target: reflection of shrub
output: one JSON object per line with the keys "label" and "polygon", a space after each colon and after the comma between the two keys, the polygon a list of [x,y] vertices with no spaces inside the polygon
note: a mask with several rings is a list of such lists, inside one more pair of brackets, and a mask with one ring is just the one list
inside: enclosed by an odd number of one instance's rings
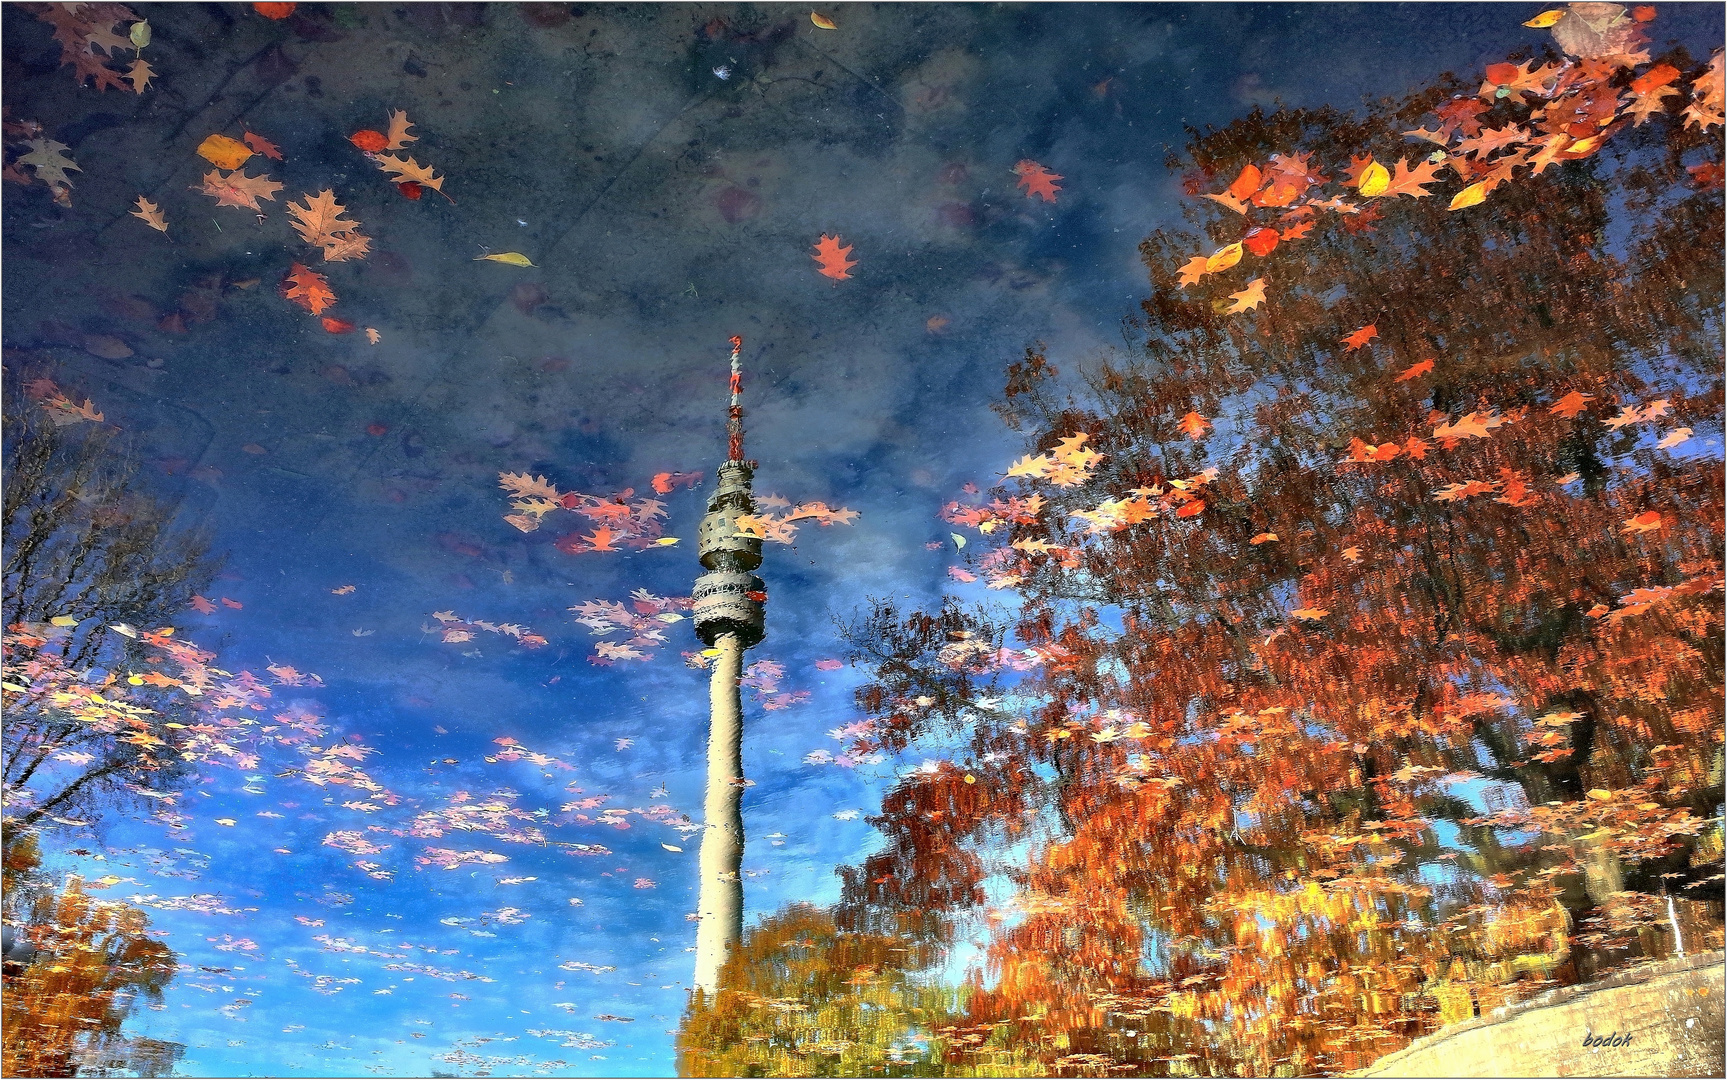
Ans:
{"label": "reflection of shrub", "polygon": [[16,842],[7,853],[6,894],[10,905],[26,894],[30,899],[6,922],[33,950],[13,948],[23,962],[8,958],[4,971],[3,1070],[8,1076],[63,1076],[124,1070],[143,1075],[164,1075],[183,1049],[179,1044],[122,1036],[121,1027],[142,999],[158,1003],[178,964],[165,944],[147,936],[148,916],[136,907],[92,897],[78,877],[70,877],[63,889],[53,890],[38,878],[27,882],[36,865],[32,841]]}
{"label": "reflection of shrub", "polygon": [[721,973],[721,988],[711,1003],[699,990],[693,997],[677,1038],[680,1076],[931,1076],[944,1074],[935,1029],[955,1013],[957,994],[914,978],[927,959],[898,936],[841,933],[828,913],[807,905],[794,903],[750,930]]}

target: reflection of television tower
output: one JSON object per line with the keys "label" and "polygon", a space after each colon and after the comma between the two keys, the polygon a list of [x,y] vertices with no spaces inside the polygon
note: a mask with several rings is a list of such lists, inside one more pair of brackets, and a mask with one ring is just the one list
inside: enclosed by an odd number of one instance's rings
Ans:
{"label": "reflection of television tower", "polygon": [[741,813],[742,777],[740,684],[743,652],[764,638],[764,583],[752,572],[761,565],[761,538],[738,533],[737,518],[754,512],[751,487],[755,462],[744,460],[741,394],[740,336],[732,338],[727,460],[717,469],[717,487],[699,528],[698,547],[702,573],[693,588],[693,626],[698,637],[717,653],[712,662],[704,833],[700,853],[699,917],[695,985],[711,997],[718,991],[720,970],[742,935],[741,863],[744,841]]}

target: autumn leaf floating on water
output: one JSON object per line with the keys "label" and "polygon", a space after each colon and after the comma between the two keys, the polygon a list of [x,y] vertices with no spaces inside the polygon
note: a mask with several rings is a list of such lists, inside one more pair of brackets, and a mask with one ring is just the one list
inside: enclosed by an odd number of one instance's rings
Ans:
{"label": "autumn leaf floating on water", "polygon": [[1060,175],[1052,172],[1040,164],[1029,159],[1023,159],[1013,167],[1012,172],[1019,177],[1017,184],[1023,188],[1027,197],[1039,196],[1046,202],[1054,202],[1061,187],[1054,182],[1064,178]]}
{"label": "autumn leaf floating on water", "polygon": [[607,638],[620,633],[626,636],[624,641],[601,640],[589,661],[601,667],[620,661],[645,661],[653,658],[655,648],[666,643],[666,632],[671,625],[684,621],[693,603],[689,597],[660,597],[642,588],[631,592],[629,604],[604,600],[583,602],[569,608],[577,622],[586,626],[595,637]]}
{"label": "autumn leaf floating on water", "polygon": [[837,26],[830,18],[815,12],[811,12],[810,17],[812,24],[819,28],[827,30],[837,30]]}
{"label": "autumn leaf floating on water", "polygon": [[225,175],[218,170],[204,175],[202,192],[215,198],[218,206],[227,206],[260,210],[258,199],[273,201],[275,194],[283,185],[263,175],[251,177],[238,170]]}
{"label": "autumn leaf floating on water", "polygon": [[1264,278],[1256,278],[1248,283],[1247,288],[1239,292],[1231,293],[1229,299],[1234,302],[1226,308],[1225,314],[1234,314],[1253,309],[1264,303],[1266,298]]}
{"label": "autumn leaf floating on water", "polygon": [[[846,508],[831,509],[823,502],[811,502],[792,507],[787,501],[774,496],[768,496],[758,501],[770,512],[739,515],[736,521],[737,532],[741,535],[782,543],[791,543],[797,531],[797,521],[811,520],[824,527],[837,524],[848,525],[859,516],[858,512]],[[770,511],[775,503],[785,508],[785,512],[777,516]]]}
{"label": "autumn leaf floating on water", "polygon": [[244,143],[220,134],[211,134],[200,143],[195,152],[219,168],[225,170],[234,170],[253,156],[254,151]]}
{"label": "autumn leaf floating on water", "polygon": [[283,295],[312,314],[318,315],[336,302],[336,297],[323,276],[295,261],[283,285]]}
{"label": "autumn leaf floating on water", "polygon": [[437,192],[453,203],[454,199],[442,191],[444,177],[436,175],[433,167],[420,165],[413,157],[400,157],[383,151],[404,149],[409,142],[419,141],[419,137],[408,133],[413,124],[404,110],[392,110],[388,116],[388,133],[370,129],[360,130],[349,136],[349,141],[388,174],[404,196],[414,200],[419,199],[423,190],[428,188]]}
{"label": "autumn leaf floating on water", "polygon": [[845,280],[850,278],[849,269],[858,264],[848,258],[853,249],[852,245],[841,246],[839,236],[830,236],[823,234],[815,245],[815,253],[812,257],[818,265],[818,273],[835,280]]}
{"label": "autumn leaf floating on water", "polygon": [[1341,340],[1347,351],[1352,351],[1366,345],[1369,340],[1378,337],[1376,325],[1370,324],[1351,333]]}
{"label": "autumn leaf floating on water", "polygon": [[1052,451],[1043,455],[1027,455],[1012,464],[1005,474],[1008,478],[1018,477],[1047,479],[1059,487],[1077,486],[1090,479],[1092,471],[1105,457],[1084,445],[1091,436],[1085,432],[1080,432],[1061,439]]}
{"label": "autumn leaf floating on water", "polygon": [[141,93],[152,73],[141,59],[135,60],[131,71],[124,73],[108,66],[106,61],[119,59],[119,50],[139,51],[150,42],[147,29],[139,33],[141,43],[131,35],[122,36],[114,31],[121,22],[142,25],[136,14],[121,3],[49,3],[31,6],[40,20],[54,27],[53,38],[62,48],[61,65],[70,64],[75,67],[75,81],[81,86],[91,79],[98,90],[125,89],[123,79],[131,78],[137,92]]}
{"label": "autumn leaf floating on water", "polygon": [[266,139],[252,132],[248,131],[243,134],[243,142],[255,152],[273,160],[280,161],[285,160],[278,146]]}
{"label": "autumn leaf floating on water", "polygon": [[547,639],[518,624],[508,623],[495,623],[484,620],[465,620],[451,611],[439,611],[431,616],[438,625],[424,628],[429,632],[438,632],[445,643],[461,643],[473,640],[476,631],[487,631],[513,640],[524,648],[535,649],[547,644]]}
{"label": "autumn leaf floating on water", "polygon": [[294,228],[306,243],[323,248],[325,262],[334,262],[364,258],[369,251],[370,239],[358,233],[359,223],[341,218],[346,209],[335,201],[332,190],[327,189],[315,195],[305,195],[305,205],[288,202],[287,207]]}
{"label": "autumn leaf floating on water", "polygon": [[256,13],[270,20],[284,20],[293,14],[297,5],[291,2],[255,2],[252,6]]}
{"label": "autumn leaf floating on water", "polygon": [[167,232],[168,224],[159,207],[145,196],[139,196],[136,203],[136,209],[130,212],[132,216],[139,218],[151,227],[161,232]]}
{"label": "autumn leaf floating on water", "polygon": [[31,152],[16,159],[14,166],[32,166],[35,179],[42,180],[51,190],[55,202],[70,207],[71,182],[66,171],[83,171],[72,159],[65,155],[69,147],[65,144],[43,138],[28,141]]}
{"label": "autumn leaf floating on water", "polygon": [[520,267],[536,267],[526,255],[518,252],[485,253],[472,261],[490,261]]}
{"label": "autumn leaf floating on water", "polygon": [[522,533],[538,530],[546,516],[558,511],[569,511],[593,524],[585,535],[578,530],[560,537],[553,546],[569,555],[626,550],[640,550],[661,545],[665,538],[662,520],[666,514],[665,503],[653,498],[634,498],[634,488],[608,498],[573,491],[563,492],[541,475],[500,473],[500,486],[512,494],[511,512],[503,519]]}

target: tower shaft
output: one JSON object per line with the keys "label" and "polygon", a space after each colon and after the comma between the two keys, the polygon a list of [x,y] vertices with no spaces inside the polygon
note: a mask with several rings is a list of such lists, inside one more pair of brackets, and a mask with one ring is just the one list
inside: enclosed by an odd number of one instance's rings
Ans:
{"label": "tower shaft", "polygon": [[695,984],[711,997],[718,989],[721,967],[743,933],[741,867],[744,839],[741,811],[742,728],[740,680],[744,650],[736,633],[721,634],[713,644],[720,654],[714,659],[710,682],[710,713],[704,831],[699,860],[701,878],[698,905],[699,917]]}

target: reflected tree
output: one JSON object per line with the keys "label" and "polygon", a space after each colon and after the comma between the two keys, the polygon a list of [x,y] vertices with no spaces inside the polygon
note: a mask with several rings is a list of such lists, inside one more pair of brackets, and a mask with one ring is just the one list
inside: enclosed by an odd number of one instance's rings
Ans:
{"label": "reflected tree", "polygon": [[4,562],[4,623],[7,628],[4,742],[7,841],[47,816],[90,817],[137,789],[168,790],[182,777],[176,758],[159,753],[166,741],[160,718],[143,723],[145,713],[179,708],[164,686],[150,680],[104,694],[121,668],[141,665],[140,630],[166,626],[213,577],[217,567],[203,532],[174,527],[175,506],[141,488],[127,446],[87,403],[77,408],[49,379],[8,372],[5,400],[4,518],[7,541]]}
{"label": "reflected tree", "polygon": [[956,995],[919,976],[936,955],[927,947],[891,933],[846,933],[837,927],[831,913],[794,903],[747,931],[742,946],[732,952],[721,974],[720,989],[711,999],[699,989],[693,995],[677,1037],[678,1073],[690,1076],[943,1076],[941,1039],[931,1034],[955,1013]]}
{"label": "reflected tree", "polygon": [[[878,608],[857,624],[883,643],[859,650],[882,676],[858,697],[873,719],[861,746],[896,749],[964,720],[970,757],[905,781],[882,805],[888,849],[847,876],[848,900],[874,920],[981,903],[987,845],[1016,828],[1038,837],[1027,863],[995,872],[1011,885],[965,1018],[1036,1054],[1040,1068],[1083,1075],[1335,1072],[1359,1067],[1430,1029],[1641,954],[1721,945],[1722,663],[1721,64],[1645,53],[1628,13],[1602,38],[1555,35],[1574,54],[1490,67],[1484,86],[1450,79],[1360,116],[1328,109],[1257,112],[1221,130],[1194,133],[1183,160],[1197,232],[1158,231],[1140,249],[1150,276],[1142,354],[1098,365],[1068,394],[1041,350],[1012,365],[1000,411],[1029,441],[1003,488],[943,512],[949,522],[981,532],[976,571],[1021,598],[1016,649],[974,643],[989,620],[949,604],[936,616]],[[979,696],[979,678],[1025,666],[1012,711]]]}

